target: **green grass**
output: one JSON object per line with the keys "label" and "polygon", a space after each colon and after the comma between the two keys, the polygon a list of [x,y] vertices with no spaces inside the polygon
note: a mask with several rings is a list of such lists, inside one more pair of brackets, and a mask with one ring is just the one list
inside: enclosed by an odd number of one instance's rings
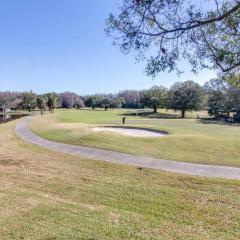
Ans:
{"label": "green grass", "polygon": [[[57,119],[59,122],[68,123],[94,123],[92,124],[99,123],[105,123],[114,121],[119,122],[121,121],[121,114],[124,112],[120,110],[109,111],[105,111],[98,109],[94,110],[96,111],[88,110],[58,110],[57,113]],[[130,117],[133,119],[135,118]]]}
{"label": "green grass", "polygon": [[183,240],[221,239],[236,240],[240,239],[240,181],[221,180],[187,176],[148,169],[139,170],[132,167],[85,159],[46,150],[24,142],[14,135],[15,121],[0,126],[0,238],[4,240],[21,239],[33,240],[40,239],[95,239],[99,240],[114,239],[170,240],[174,239]]}
{"label": "green grass", "polygon": [[[62,109],[57,111],[57,121],[64,123],[86,123],[99,124],[104,123],[102,124],[111,123],[121,123],[123,115],[127,117],[128,120],[135,120],[150,119],[175,118],[180,118],[180,112],[177,112],[169,110],[159,110],[157,114],[155,114],[148,110],[130,110],[117,109],[105,111],[101,109],[95,109],[93,112],[91,109],[79,110],[70,110]],[[187,118],[194,118],[198,115],[202,117],[207,117],[206,112],[187,112]]]}
{"label": "green grass", "polygon": [[[150,156],[157,158],[197,163],[225,165],[230,166],[240,166],[240,143],[239,139],[240,133],[240,127],[221,124],[211,121],[205,121],[194,118],[198,114],[202,117],[206,117],[206,113],[202,112],[198,113],[188,113],[189,118],[185,119],[178,118],[179,114],[169,111],[161,111],[156,115],[139,111],[136,117],[136,111],[121,110],[107,111],[75,110],[60,110],[53,116],[45,116],[36,118],[31,128],[35,133],[45,138],[52,140],[71,144],[88,146],[139,155]],[[127,126],[134,126],[168,131],[171,135],[161,138],[142,138],[130,137],[114,133],[98,133],[90,131],[92,126],[101,125],[120,125],[123,114],[127,116]]]}

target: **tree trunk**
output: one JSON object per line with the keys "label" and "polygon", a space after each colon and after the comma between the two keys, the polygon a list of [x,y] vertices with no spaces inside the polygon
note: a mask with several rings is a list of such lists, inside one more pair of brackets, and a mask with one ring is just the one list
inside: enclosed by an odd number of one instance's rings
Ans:
{"label": "tree trunk", "polygon": [[219,117],[219,113],[220,112],[216,111],[215,110],[214,115],[215,120],[219,120],[220,116]]}
{"label": "tree trunk", "polygon": [[234,116],[234,121],[239,122],[240,122],[240,110],[239,108]]}
{"label": "tree trunk", "polygon": [[186,110],[182,110],[181,113],[182,118],[185,118],[185,114]]}
{"label": "tree trunk", "polygon": [[154,106],[154,113],[157,113],[157,106]]}

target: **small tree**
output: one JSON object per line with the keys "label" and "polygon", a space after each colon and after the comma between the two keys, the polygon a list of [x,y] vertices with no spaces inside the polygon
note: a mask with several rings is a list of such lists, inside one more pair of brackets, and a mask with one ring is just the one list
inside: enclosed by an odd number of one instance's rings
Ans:
{"label": "small tree", "polygon": [[141,103],[143,107],[148,107],[153,108],[154,112],[155,113],[156,113],[158,108],[160,107],[163,108],[166,106],[167,94],[167,88],[160,86],[161,87],[155,86],[150,89],[145,91],[144,91],[140,97],[140,103]]}
{"label": "small tree", "polygon": [[48,100],[47,102],[47,106],[49,110],[51,113],[52,114],[53,114],[55,109],[57,106],[59,102],[59,98],[57,94],[55,93],[47,93],[46,95]]}
{"label": "small tree", "polygon": [[192,111],[193,110],[199,110],[201,106],[203,95],[202,87],[198,84],[192,81],[188,81],[184,82],[178,82],[173,85],[170,89],[168,95],[168,108],[170,108],[176,110],[180,110],[182,118],[186,117],[185,116],[185,112],[188,110]]}
{"label": "small tree", "polygon": [[214,116],[215,120],[219,118],[221,114],[224,114],[229,117],[231,112],[236,111],[237,111],[237,115],[239,115],[240,109],[240,91],[239,84],[237,84],[237,78],[233,78],[233,76],[228,77],[224,76],[219,76],[218,78],[212,79],[204,85],[204,89],[208,96],[208,104],[209,114],[210,116]]}
{"label": "small tree", "polygon": [[87,97],[85,101],[85,105],[88,107],[92,107],[93,111],[95,108],[98,100],[97,96],[91,96]]}
{"label": "small tree", "polygon": [[101,102],[102,107],[104,107],[105,111],[107,111],[111,104],[111,102],[109,98],[106,97],[102,99]]}
{"label": "small tree", "polygon": [[41,116],[44,112],[45,109],[46,111],[48,100],[48,99],[46,95],[39,95],[37,98],[37,105],[38,107],[41,111]]}
{"label": "small tree", "polygon": [[228,117],[230,116],[230,112],[233,110],[235,103],[234,95],[236,87],[235,87],[231,85],[221,77],[214,79],[212,79],[204,85],[204,89],[208,96],[208,103],[209,113],[210,117],[211,115],[215,117],[216,119],[220,117],[220,113],[225,113]]}
{"label": "small tree", "polygon": [[23,109],[27,109],[30,112],[36,108],[37,106],[37,95],[31,92],[25,92],[27,93],[23,93],[22,98],[22,103]]}
{"label": "small tree", "polygon": [[222,103],[222,98],[219,94],[215,93],[213,94],[211,94],[208,99],[208,113],[210,116],[214,116],[214,120],[215,118],[216,120],[220,118],[220,115],[222,111],[223,113],[223,108],[224,108]]}

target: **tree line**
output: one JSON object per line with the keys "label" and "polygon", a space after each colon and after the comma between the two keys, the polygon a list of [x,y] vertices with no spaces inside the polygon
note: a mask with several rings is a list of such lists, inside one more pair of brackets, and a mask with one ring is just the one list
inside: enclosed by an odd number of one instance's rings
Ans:
{"label": "tree line", "polygon": [[16,110],[25,110],[32,111],[36,109],[37,108],[41,110],[41,114],[43,111],[48,110],[53,114],[55,107],[56,109],[59,105],[59,95],[55,93],[48,93],[40,95],[36,95],[38,94],[31,92],[33,91],[27,92],[13,92],[7,91],[9,92],[0,92],[0,108],[4,113],[7,109]]}
{"label": "tree line", "polygon": [[240,121],[240,90],[239,86],[232,84],[230,80],[223,77],[219,77],[209,81],[202,86],[193,81],[177,82],[172,85],[169,89],[162,86],[154,86],[149,89],[143,90],[124,90],[114,94],[98,94],[82,96],[72,92],[66,92],[58,94],[54,93],[49,93],[38,95],[32,92],[25,92],[21,93],[17,92],[0,92],[0,108],[3,110],[8,108],[15,109],[24,109],[30,111],[34,110],[37,108],[43,113],[48,109],[52,114],[55,108],[81,108],[88,107],[93,109],[98,108],[104,108],[106,111],[110,108],[152,108],[155,114],[159,108],[171,109],[181,111],[182,118],[184,118],[186,111],[207,110],[210,116],[216,119],[234,117],[235,121]]}

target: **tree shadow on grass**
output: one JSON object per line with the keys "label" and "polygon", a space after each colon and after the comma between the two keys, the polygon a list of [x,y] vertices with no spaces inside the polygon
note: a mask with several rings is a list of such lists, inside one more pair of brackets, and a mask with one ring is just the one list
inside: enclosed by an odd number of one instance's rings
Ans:
{"label": "tree shadow on grass", "polygon": [[104,111],[105,113],[105,109],[103,108],[94,108],[96,109],[88,108],[78,108],[80,109],[76,109],[74,110],[85,111],[98,112],[99,111],[103,112]]}
{"label": "tree shadow on grass", "polygon": [[131,112],[120,114],[118,115],[122,116],[126,116],[124,117],[130,116],[128,117],[133,116],[137,116],[145,118],[156,119],[182,119],[180,115],[176,114],[172,114],[165,112],[167,113],[158,113],[157,111],[157,113],[146,111],[139,111],[137,112]]}
{"label": "tree shadow on grass", "polygon": [[234,123],[228,122],[223,121],[225,120],[217,120],[213,118],[202,118],[198,120],[199,123],[206,124],[212,124],[219,125],[234,126],[240,126],[240,123],[232,122]]}

